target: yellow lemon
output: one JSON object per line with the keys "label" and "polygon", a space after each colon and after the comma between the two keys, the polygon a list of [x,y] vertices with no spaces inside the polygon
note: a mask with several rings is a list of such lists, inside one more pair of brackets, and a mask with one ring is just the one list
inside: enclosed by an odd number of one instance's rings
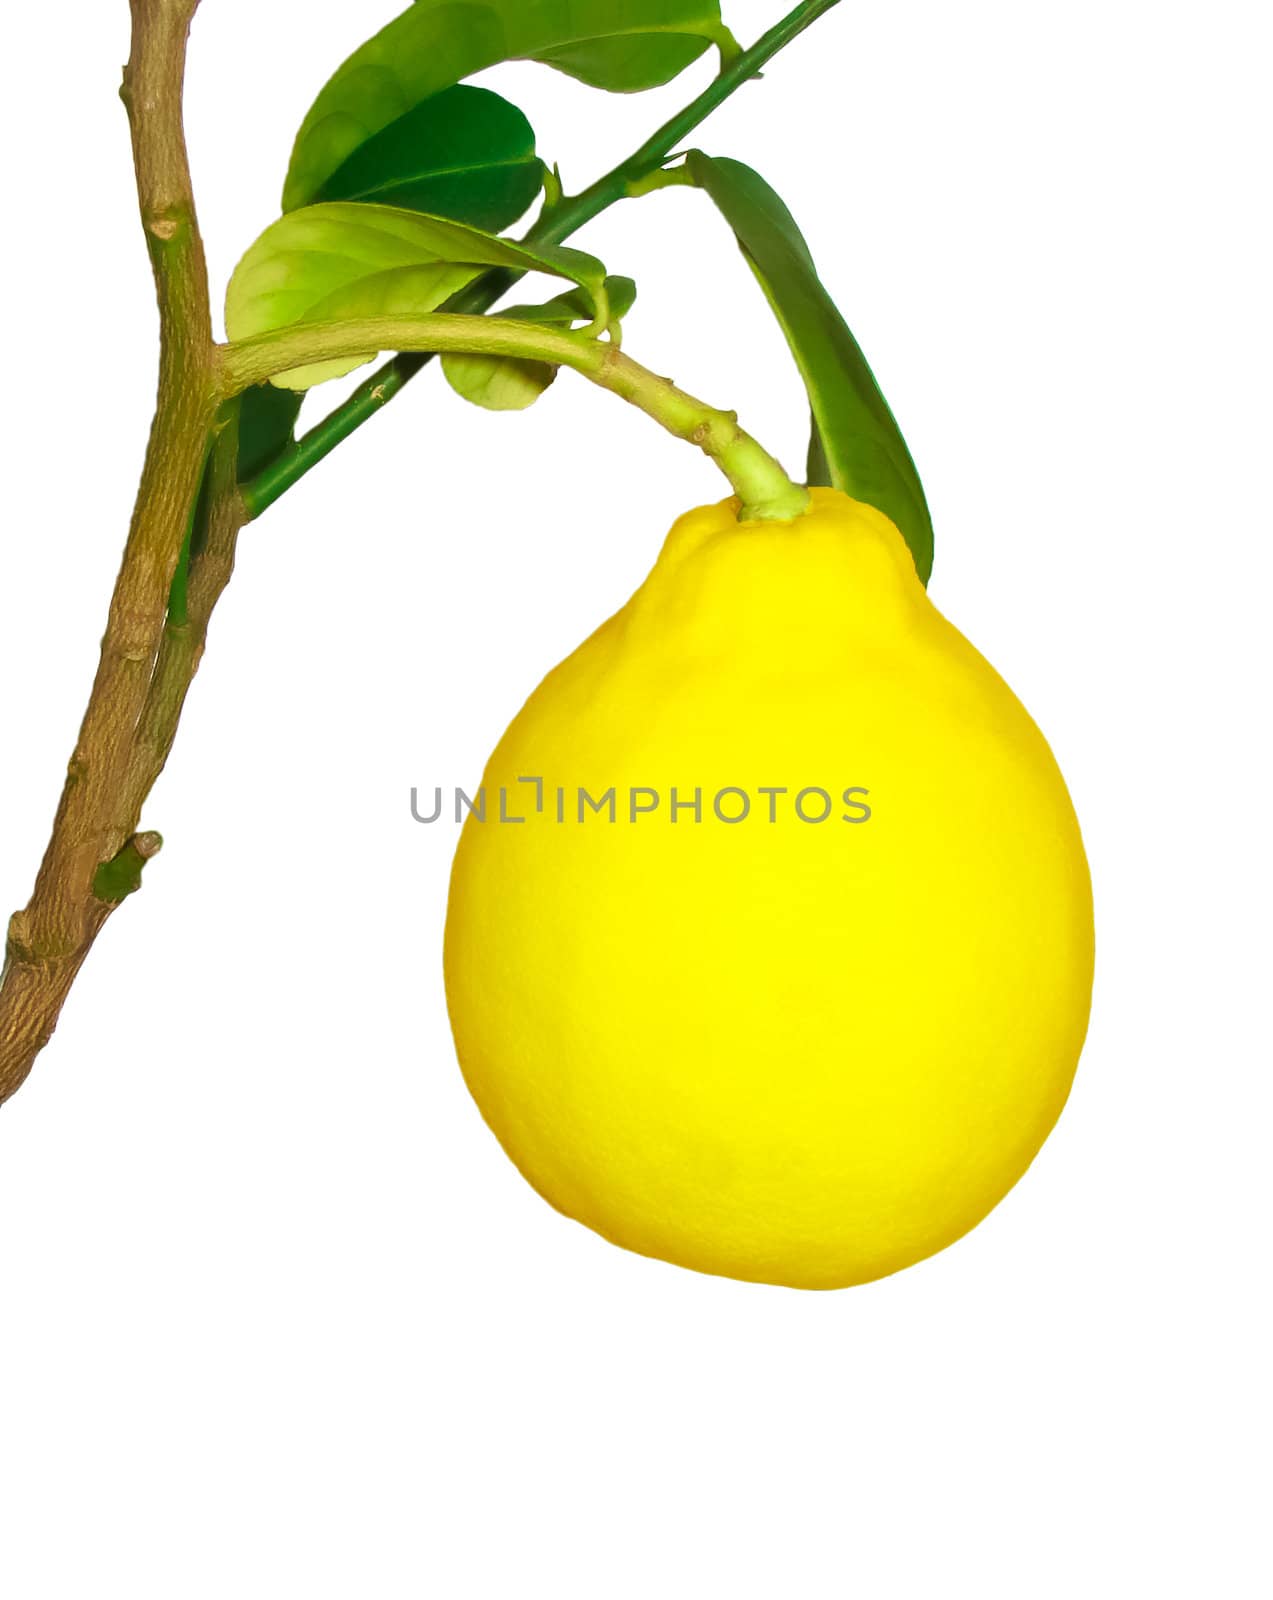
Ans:
{"label": "yellow lemon", "polygon": [[712,1274],[812,1289],[853,1285],[893,1272],[948,1245],[977,1223],[1023,1174],[1063,1108],[1085,1034],[1094,957],[1090,885],[1080,834],[1063,780],[1044,738],[1006,684],[928,599],[899,533],[883,515],[834,491],[815,491],[809,514],[790,522],[738,524],[736,501],[692,511],[676,523],[650,576],[630,601],[545,679],[507,730],[484,774],[484,820],[468,817],[454,862],[444,951],[448,1001],[462,1071],[484,1117],[522,1174],[555,1207],[626,1248]]}

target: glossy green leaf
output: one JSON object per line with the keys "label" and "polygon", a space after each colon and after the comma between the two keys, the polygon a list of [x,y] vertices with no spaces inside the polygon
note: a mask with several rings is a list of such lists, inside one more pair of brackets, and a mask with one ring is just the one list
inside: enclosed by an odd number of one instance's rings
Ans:
{"label": "glossy green leaf", "polygon": [[299,393],[264,384],[247,389],[239,398],[237,477],[240,483],[248,482],[276,460],[292,441],[303,398]]}
{"label": "glossy green leaf", "polygon": [[819,278],[807,245],[787,207],[757,173],[741,163],[692,152],[687,161],[695,183],[709,194],[728,221],[783,330],[806,385],[814,420],[814,440],[810,453],[810,481],[829,484],[881,510],[896,524],[909,545],[921,580],[927,583],[933,565],[933,530],[923,488],[903,436],[857,342]]}
{"label": "glossy green leaf", "polygon": [[536,53],[535,59],[595,87],[618,93],[639,92],[675,77],[701,55],[710,42],[722,44],[730,55],[735,53],[732,42],[714,32],[706,41],[687,34],[652,34],[644,37],[596,38],[582,40],[578,43]]}
{"label": "glossy green leaf", "polygon": [[284,190],[283,209],[287,212],[315,201],[332,175],[364,144],[437,93],[482,70],[509,59],[537,59],[594,86],[624,92],[654,87],[673,78],[714,43],[729,51],[734,46],[720,19],[718,0],[419,0],[347,59],[316,98],[298,133]]}
{"label": "glossy green leaf", "polygon": [[816,416],[811,414],[810,423],[810,441],[807,454],[806,481],[808,485],[833,486],[832,473]]}
{"label": "glossy green leaf", "polygon": [[396,206],[457,220],[495,233],[511,225],[526,211],[542,188],[544,168],[535,151],[535,134],[521,110],[500,96],[482,88],[462,84],[436,93],[359,146],[325,182],[316,197],[319,201],[367,201]]}
{"label": "glossy green leaf", "polygon": [[[441,361],[446,380],[458,395],[487,410],[508,411],[526,409],[547,389],[556,376],[556,368],[545,363],[506,357],[446,354]],[[538,305],[518,305],[504,309],[494,315],[556,327],[568,327],[593,320],[593,302],[585,290],[575,290]],[[632,308],[636,298],[636,284],[631,278],[616,276],[604,280],[611,328]]]}
{"label": "glossy green leaf", "polygon": [[[288,214],[265,230],[236,267],[227,292],[226,323],[230,339],[242,339],[300,322],[383,315],[421,315],[435,310],[485,268],[500,267],[519,272],[540,272],[570,280],[595,296],[603,290],[604,266],[592,256],[561,246],[525,247],[464,224],[398,208],[343,202],[316,205]],[[284,388],[303,389],[355,369],[376,355],[374,350],[351,360],[322,362],[281,375],[275,382]]]}

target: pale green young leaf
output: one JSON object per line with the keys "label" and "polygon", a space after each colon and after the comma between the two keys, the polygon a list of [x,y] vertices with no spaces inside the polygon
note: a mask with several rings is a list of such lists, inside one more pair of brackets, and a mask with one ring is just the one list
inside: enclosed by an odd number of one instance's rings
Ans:
{"label": "pale green young leaf", "polygon": [[[504,411],[523,410],[539,398],[556,376],[556,369],[545,363],[508,357],[444,354],[441,362],[446,379],[456,394],[485,409]],[[553,327],[568,327],[591,320],[594,306],[586,290],[576,289],[537,305],[517,305],[500,310],[496,316]],[[627,314],[636,299],[636,284],[630,277],[612,276],[604,280],[611,328]]]}
{"label": "pale green young leaf", "polygon": [[441,359],[443,373],[449,385],[459,396],[484,409],[495,411],[516,411],[526,409],[549,387],[556,377],[557,368],[542,362],[473,354],[446,354]]}
{"label": "pale green young leaf", "polygon": [[[573,281],[592,299],[603,294],[604,266],[592,256],[563,246],[526,247],[457,222],[397,208],[355,203],[331,203],[308,207],[280,218],[259,237],[236,268],[227,291],[226,326],[231,340],[243,339],[297,323],[385,315],[421,315],[436,310],[483,270],[494,267],[519,272],[539,272]],[[274,380],[279,386],[301,390],[351,371],[375,357],[375,350],[349,360],[322,362],[287,373]]]}
{"label": "pale green young leaf", "polygon": [[[520,305],[504,308],[497,315],[552,326],[570,326],[576,323],[590,321],[593,316],[593,302],[587,290],[577,289],[557,296],[545,303],[534,305]],[[637,287],[634,280],[627,276],[613,275],[605,278],[604,283],[611,325],[622,320],[631,309],[637,297]]]}

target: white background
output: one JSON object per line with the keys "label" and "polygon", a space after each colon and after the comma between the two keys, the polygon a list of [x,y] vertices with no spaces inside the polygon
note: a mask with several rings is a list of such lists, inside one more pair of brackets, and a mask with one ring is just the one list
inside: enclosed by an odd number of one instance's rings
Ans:
{"label": "white background", "polygon": [[[443,1010],[439,943],[453,834],[409,821],[409,786],[476,782],[485,754],[535,681],[637,585],[674,514],[721,491],[708,464],[570,376],[528,415],[496,418],[462,407],[430,373],[247,535],[171,765],[145,815],[169,840],[142,893],[112,921],[30,1083],[0,1115],[0,1584],[9,1600],[331,1597],[845,1597],[1254,1596],[1267,1593],[1266,1169],[1270,1128],[1266,807],[1269,380],[1267,22],[1257,4],[845,2],[698,135],[705,148],[751,160],[786,194],[908,433],[937,521],[936,601],[1012,682],[1052,740],[1084,822],[1097,892],[1100,962],[1091,1036],[1068,1112],[1028,1176],[986,1223],[944,1255],[869,1288],[819,1296],[712,1280],[622,1253],[546,1208],[508,1165],[462,1089]],[[11,8],[5,20],[5,490],[0,580],[3,764],[0,899],[25,901],[91,675],[153,396],[154,314],[116,88],[127,46],[125,4]],[[188,118],[203,219],[217,284],[274,210],[293,130],[321,80],[395,5],[207,0],[195,26]],[[805,428],[798,385],[754,287],[705,200],[677,190],[611,213],[581,240],[643,286],[628,347],[743,419],[797,467]],[[707,77],[704,63],[667,91],[618,101],[531,66],[497,72],[575,188],[630,149]],[[729,19],[750,40],[779,13],[782,0],[734,0]]]}

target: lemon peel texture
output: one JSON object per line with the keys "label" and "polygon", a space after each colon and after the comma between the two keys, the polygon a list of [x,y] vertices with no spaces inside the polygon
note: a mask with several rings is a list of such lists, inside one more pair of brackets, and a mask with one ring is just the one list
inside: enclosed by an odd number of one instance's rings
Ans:
{"label": "lemon peel texture", "polygon": [[[454,862],[444,949],[448,1003],[462,1071],[484,1118],[527,1179],[554,1206],[623,1247],[708,1273],[803,1288],[836,1288],[879,1278],[942,1249],[975,1225],[1020,1178],[1063,1109],[1086,1030],[1093,962],[1091,887],[1078,827],[1061,774],[1042,735],[1005,683],[927,598],[899,532],[883,515],[832,490],[815,490],[811,511],[790,523],[738,524],[735,501],[691,511],[676,523],[651,574],[629,603],[545,678],[503,736],[486,769],[487,821],[467,820]],[[499,824],[499,790],[522,823]]]}

